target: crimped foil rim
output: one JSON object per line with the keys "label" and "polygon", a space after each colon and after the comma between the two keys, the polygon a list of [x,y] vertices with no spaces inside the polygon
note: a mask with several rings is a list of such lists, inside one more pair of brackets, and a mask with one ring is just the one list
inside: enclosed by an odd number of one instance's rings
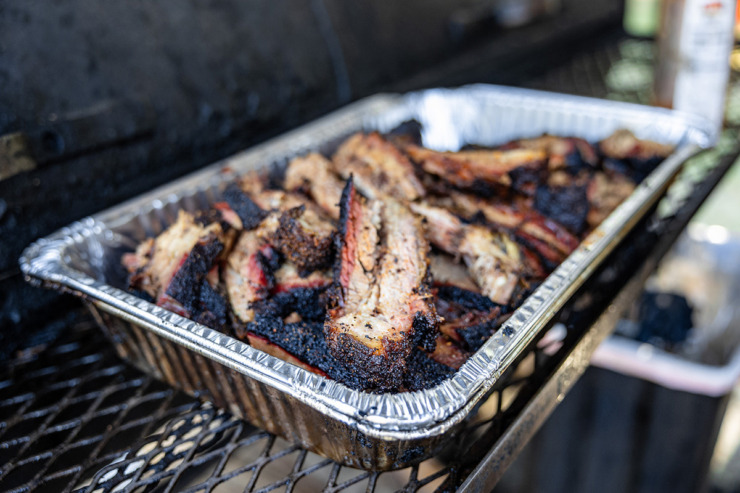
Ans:
{"label": "crimped foil rim", "polygon": [[[707,147],[714,137],[702,120],[666,110],[623,103],[494,86],[476,85],[455,89],[428,90],[403,96],[379,95],[361,101],[310,124],[120,205],[75,223],[32,244],[24,252],[19,262],[26,279],[36,279],[80,293],[103,309],[145,326],[154,332],[259,381],[283,391],[327,415],[356,428],[365,435],[388,440],[406,440],[443,433],[464,419],[476,404],[491,388],[501,375],[532,341],[576,289],[655,199],[688,157],[700,147]],[[659,166],[543,283],[512,316],[463,366],[453,377],[430,389],[400,394],[372,394],[355,390],[279,360],[228,336],[179,316],[70,268],[63,257],[69,246],[85,243],[92,236],[108,234],[143,209],[161,207],[163,203],[177,200],[177,193],[194,190],[210,180],[224,181],[238,172],[314,149],[316,144],[337,137],[337,127],[353,131],[361,128],[386,130],[411,117],[424,105],[433,112],[435,98],[450,99],[455,97],[519,99],[517,104],[572,109],[575,104],[580,111],[624,114],[625,120],[644,114],[675,126],[677,121],[684,126],[684,141],[679,149]]]}

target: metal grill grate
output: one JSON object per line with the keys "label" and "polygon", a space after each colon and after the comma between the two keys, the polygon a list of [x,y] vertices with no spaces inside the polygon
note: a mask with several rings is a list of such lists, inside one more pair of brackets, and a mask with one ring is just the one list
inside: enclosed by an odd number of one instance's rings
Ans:
{"label": "metal grill grate", "polygon": [[300,448],[170,388],[121,363],[115,356],[107,341],[86,315],[80,315],[80,321],[68,330],[52,347],[27,350],[8,365],[0,378],[3,395],[0,404],[0,483],[4,491],[73,491],[96,492],[133,491],[186,491],[190,492],[273,491],[429,491],[454,489],[464,478],[464,471],[475,465],[514,409],[519,391],[547,357],[541,349],[535,366],[534,357],[524,360],[481,409],[453,449],[409,469],[383,473],[368,472],[345,467]]}

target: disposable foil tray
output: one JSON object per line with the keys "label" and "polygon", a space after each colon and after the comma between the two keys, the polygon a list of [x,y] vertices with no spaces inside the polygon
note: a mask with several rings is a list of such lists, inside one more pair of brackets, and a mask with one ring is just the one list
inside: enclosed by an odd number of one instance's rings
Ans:
{"label": "disposable foil tray", "polygon": [[[703,120],[662,109],[533,91],[475,84],[457,89],[434,89],[402,95],[379,95],[362,100],[312,123],[116,207],[84,219],[28,246],[19,263],[28,280],[78,294],[87,301],[123,358],[160,379],[226,409],[260,427],[342,463],[359,468],[384,470],[403,467],[433,455],[449,442],[490,393],[504,373],[531,350],[536,339],[634,225],[655,205],[687,158],[714,138]],[[434,149],[455,150],[466,144],[495,145],[516,138],[534,137],[544,133],[598,140],[621,128],[628,128],[640,137],[676,145],[676,150],[563,262],[478,352],[474,354],[452,378],[430,389],[411,393],[375,394],[357,391],[277,359],[235,339],[177,315],[127,293],[121,255],[174,222],[178,209],[198,211],[217,201],[226,184],[247,171],[286,163],[291,157],[313,151],[331,153],[342,139],[359,130],[387,131],[410,118],[421,122],[423,144]]]}

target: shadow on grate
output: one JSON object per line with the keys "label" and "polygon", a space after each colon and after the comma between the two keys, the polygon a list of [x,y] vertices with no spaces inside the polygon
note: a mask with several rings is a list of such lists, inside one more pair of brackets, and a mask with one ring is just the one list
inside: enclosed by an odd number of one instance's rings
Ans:
{"label": "shadow on grate", "polygon": [[48,348],[26,351],[9,364],[0,376],[0,487],[3,491],[156,492],[163,491],[214,492],[325,491],[330,492],[401,491],[446,491],[455,489],[464,478],[465,472],[475,465],[479,453],[484,453],[503,428],[509,410],[514,411],[516,399],[535,367],[535,356],[525,359],[484,404],[456,443],[437,457],[410,468],[383,473],[363,471],[345,467],[296,446],[170,388],[122,363],[90,318],[84,316]]}

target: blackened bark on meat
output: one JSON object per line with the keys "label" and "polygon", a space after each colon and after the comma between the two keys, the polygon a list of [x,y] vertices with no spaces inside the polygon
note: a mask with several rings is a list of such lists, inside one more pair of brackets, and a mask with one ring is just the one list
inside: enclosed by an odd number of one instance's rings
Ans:
{"label": "blackened bark on meat", "polygon": [[638,184],[642,182],[664,159],[662,156],[654,156],[646,158],[634,157],[622,159],[618,159],[606,157],[603,162],[603,166],[604,170],[610,171],[625,175]]}
{"label": "blackened bark on meat", "polygon": [[385,339],[383,343],[385,354],[379,354],[373,349],[363,344],[349,334],[338,332],[332,335],[331,346],[331,352],[341,364],[342,372],[361,382],[362,390],[393,391],[398,390],[406,371],[406,355],[411,350],[408,339],[399,341]]}
{"label": "blackened bark on meat", "polygon": [[502,307],[484,295],[462,288],[455,286],[445,285],[443,286],[436,286],[438,297],[447,300],[452,300],[465,307],[472,310],[488,311]]}
{"label": "blackened bark on meat", "polygon": [[268,288],[274,286],[275,282],[275,272],[280,266],[281,260],[274,250],[271,247],[267,246],[261,248],[256,255],[256,260],[266,280],[266,285]]}
{"label": "blackened bark on meat", "polygon": [[201,239],[192,249],[180,267],[174,275],[165,292],[166,296],[180,303],[189,316],[197,322],[222,331],[227,327],[229,307],[225,299],[211,287],[206,278],[216,259],[223,249],[223,244],[212,234]]}
{"label": "blackened bark on meat", "polygon": [[511,189],[515,190],[525,195],[530,196],[534,195],[539,185],[544,182],[543,169],[526,167],[522,167],[511,170],[507,173],[511,181]]}
{"label": "blackened bark on meat", "polygon": [[284,323],[281,319],[257,315],[255,322],[246,324],[246,331],[259,335],[292,355],[301,361],[324,372],[331,378],[355,389],[361,390],[365,388],[364,382],[337,362],[329,350],[324,337],[323,324],[319,322]]}
{"label": "blackened bark on meat", "polygon": [[265,218],[269,213],[261,209],[237,184],[233,183],[228,186],[224,192],[223,198],[230,207],[239,217],[242,223],[244,229],[249,230],[256,228]]}
{"label": "blackened bark on meat", "polygon": [[320,270],[330,266],[334,258],[334,241],[331,234],[325,235],[316,234],[312,231],[305,228],[300,224],[299,219],[305,212],[305,206],[300,206],[284,212],[279,219],[279,225],[273,236],[273,244],[286,259],[296,265],[301,276],[305,276],[316,270]]}
{"label": "blackened bark on meat", "polygon": [[230,228],[230,224],[223,219],[223,215],[218,209],[214,208],[210,208],[200,212],[195,215],[194,221],[201,226],[205,227],[213,223],[219,223],[224,231],[226,231]]}
{"label": "blackened bark on meat", "polygon": [[500,325],[500,315],[502,311],[502,307],[483,295],[454,286],[437,286],[437,305],[438,313],[446,320],[440,329],[460,346],[473,352],[478,350],[496,330]]}
{"label": "blackened bark on meat", "polygon": [[430,358],[428,354],[421,350],[415,349],[409,358],[408,363],[408,371],[404,378],[404,388],[409,391],[414,391],[427,389],[439,384],[453,375],[456,371],[452,368],[437,362]]}
{"label": "blackened bark on meat", "polygon": [[190,312],[192,307],[197,305],[199,299],[201,284],[212,267],[216,258],[223,249],[223,244],[213,235],[208,235],[197,242],[174,275],[166,290],[165,294],[178,301]]}
{"label": "blackened bark on meat", "polygon": [[292,313],[297,313],[303,321],[323,322],[326,315],[326,287],[314,288],[304,288],[300,287],[284,292],[278,293],[266,300],[259,301],[254,304],[254,310],[260,316],[270,318],[282,318],[286,317]]}
{"label": "blackened bark on meat", "polygon": [[461,338],[464,346],[472,352],[474,352],[481,348],[484,344],[496,330],[501,325],[497,317],[491,320],[488,320],[459,329],[457,332]]}
{"label": "blackened bark on meat", "polygon": [[565,165],[564,169],[569,175],[575,176],[579,174],[584,170],[591,171],[595,169],[593,164],[583,157],[581,150],[576,146],[573,150],[565,156],[564,161]]}
{"label": "blackened bark on meat", "polygon": [[205,280],[203,280],[200,289],[198,305],[194,307],[192,313],[196,322],[218,330],[225,331],[230,325],[230,307],[224,296],[219,293]]}
{"label": "blackened bark on meat", "polygon": [[536,191],[534,205],[535,210],[561,224],[571,232],[579,236],[583,234],[588,226],[587,219],[589,208],[589,204],[587,196],[587,190],[585,186],[577,186],[555,187],[539,186]]}

